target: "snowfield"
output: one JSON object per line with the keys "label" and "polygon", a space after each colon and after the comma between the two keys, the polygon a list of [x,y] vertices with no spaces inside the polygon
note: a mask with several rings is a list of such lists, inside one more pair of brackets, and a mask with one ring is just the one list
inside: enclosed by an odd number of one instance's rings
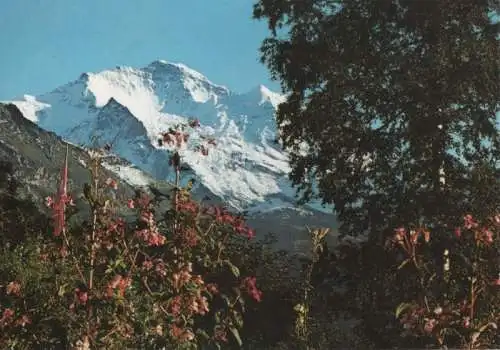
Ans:
{"label": "snowfield", "polygon": [[[26,118],[76,144],[84,146],[109,143],[113,145],[114,152],[154,178],[172,181],[174,175],[168,165],[171,148],[159,146],[157,141],[161,133],[181,122],[196,118],[200,121],[200,127],[190,132],[189,142],[180,151],[183,160],[190,168],[190,177],[195,177],[202,186],[237,210],[266,211],[296,207],[294,194],[287,176],[290,170],[287,155],[276,142],[275,110],[285,97],[261,85],[244,94],[233,93],[225,87],[213,83],[200,73],[182,64],[156,61],[143,68],[119,67],[97,73],[84,73],[76,80],[47,93],[36,96],[27,95],[11,102],[17,106]],[[206,157],[194,148],[201,142],[201,135],[213,137],[218,145],[210,148]],[[131,169],[120,169],[119,173],[124,180],[143,184],[146,177]],[[316,202],[305,208],[332,213],[330,208],[323,208]]]}

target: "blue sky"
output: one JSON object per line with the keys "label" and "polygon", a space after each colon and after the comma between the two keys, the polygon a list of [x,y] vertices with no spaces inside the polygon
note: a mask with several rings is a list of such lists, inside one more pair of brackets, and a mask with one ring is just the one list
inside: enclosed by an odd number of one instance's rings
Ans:
{"label": "blue sky", "polygon": [[253,0],[0,0],[0,46],[2,50],[0,57],[0,100],[26,94],[34,95],[45,92],[77,78],[83,72],[94,72],[122,65],[141,67],[157,59],[184,63],[192,68],[201,72],[214,82],[224,85],[238,92],[244,92],[262,83],[274,90],[279,90],[279,84],[270,81],[267,69],[259,61],[259,45],[268,34],[266,23],[251,20]]}

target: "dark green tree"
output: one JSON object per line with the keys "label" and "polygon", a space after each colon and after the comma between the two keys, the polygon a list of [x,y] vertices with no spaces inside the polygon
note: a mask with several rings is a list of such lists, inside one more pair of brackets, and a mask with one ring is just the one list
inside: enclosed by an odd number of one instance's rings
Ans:
{"label": "dark green tree", "polygon": [[260,0],[254,7],[254,18],[268,21],[271,34],[261,45],[262,61],[267,65],[275,79],[280,81],[288,99],[279,108],[277,119],[283,144],[291,153],[291,177],[303,202],[315,197],[335,205],[343,233],[382,232],[400,225],[433,223],[441,228],[451,225],[458,215],[470,211],[486,215],[499,209],[500,149],[499,119],[500,103],[500,63],[498,11],[500,7],[498,0],[435,0],[429,1],[407,0]]}

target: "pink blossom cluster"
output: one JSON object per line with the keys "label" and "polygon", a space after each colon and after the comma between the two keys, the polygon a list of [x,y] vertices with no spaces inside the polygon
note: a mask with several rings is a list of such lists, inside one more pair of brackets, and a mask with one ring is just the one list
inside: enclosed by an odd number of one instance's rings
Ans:
{"label": "pink blossom cluster", "polygon": [[247,277],[242,281],[241,288],[244,289],[255,301],[260,302],[262,299],[262,291],[259,290],[256,285],[256,277]]}

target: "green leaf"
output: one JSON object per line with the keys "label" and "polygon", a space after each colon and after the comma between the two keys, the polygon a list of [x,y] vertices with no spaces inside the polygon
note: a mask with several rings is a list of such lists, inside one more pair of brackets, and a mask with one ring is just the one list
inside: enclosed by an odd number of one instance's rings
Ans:
{"label": "green leaf", "polygon": [[494,322],[490,322],[486,324],[481,327],[480,327],[479,331],[480,333],[484,332],[487,328],[491,327],[491,328],[496,330],[498,328],[496,323]]}
{"label": "green leaf", "polygon": [[240,337],[238,329],[234,328],[235,327],[231,327],[229,328],[237,343],[240,348],[243,344],[243,343]]}
{"label": "green leaf", "polygon": [[243,326],[243,319],[242,315],[238,312],[234,310],[233,310],[232,314],[232,318],[235,323],[238,326],[236,327],[242,328]]}
{"label": "green leaf", "polygon": [[401,263],[398,267],[397,270],[398,268],[398,270],[402,268],[411,261],[409,260],[411,259],[407,259]]}
{"label": "green leaf", "polygon": [[203,267],[207,268],[207,267],[211,266],[211,257],[209,255],[205,255],[205,257],[203,259]]}
{"label": "green leaf", "polygon": [[397,308],[395,313],[395,317],[398,319],[404,311],[405,311],[412,306],[411,305],[410,303],[401,303]]}
{"label": "green leaf", "polygon": [[60,286],[58,290],[58,296],[60,297],[64,296],[64,295],[66,291],[67,284],[64,284]]}
{"label": "green leaf", "polygon": [[233,264],[228,260],[225,260],[226,264],[228,265],[231,270],[231,271],[236,278],[240,277],[240,272],[238,267]]}
{"label": "green leaf", "polygon": [[245,306],[245,299],[243,298],[239,298],[238,301],[239,305],[240,303],[241,310],[244,314],[246,312],[245,309],[246,309]]}
{"label": "green leaf", "polygon": [[198,331],[197,329],[197,334],[206,341],[210,340],[210,336],[203,330],[199,329]]}
{"label": "green leaf", "polygon": [[107,269],[105,270],[105,274],[111,274],[114,270],[113,266],[112,265],[108,265]]}

